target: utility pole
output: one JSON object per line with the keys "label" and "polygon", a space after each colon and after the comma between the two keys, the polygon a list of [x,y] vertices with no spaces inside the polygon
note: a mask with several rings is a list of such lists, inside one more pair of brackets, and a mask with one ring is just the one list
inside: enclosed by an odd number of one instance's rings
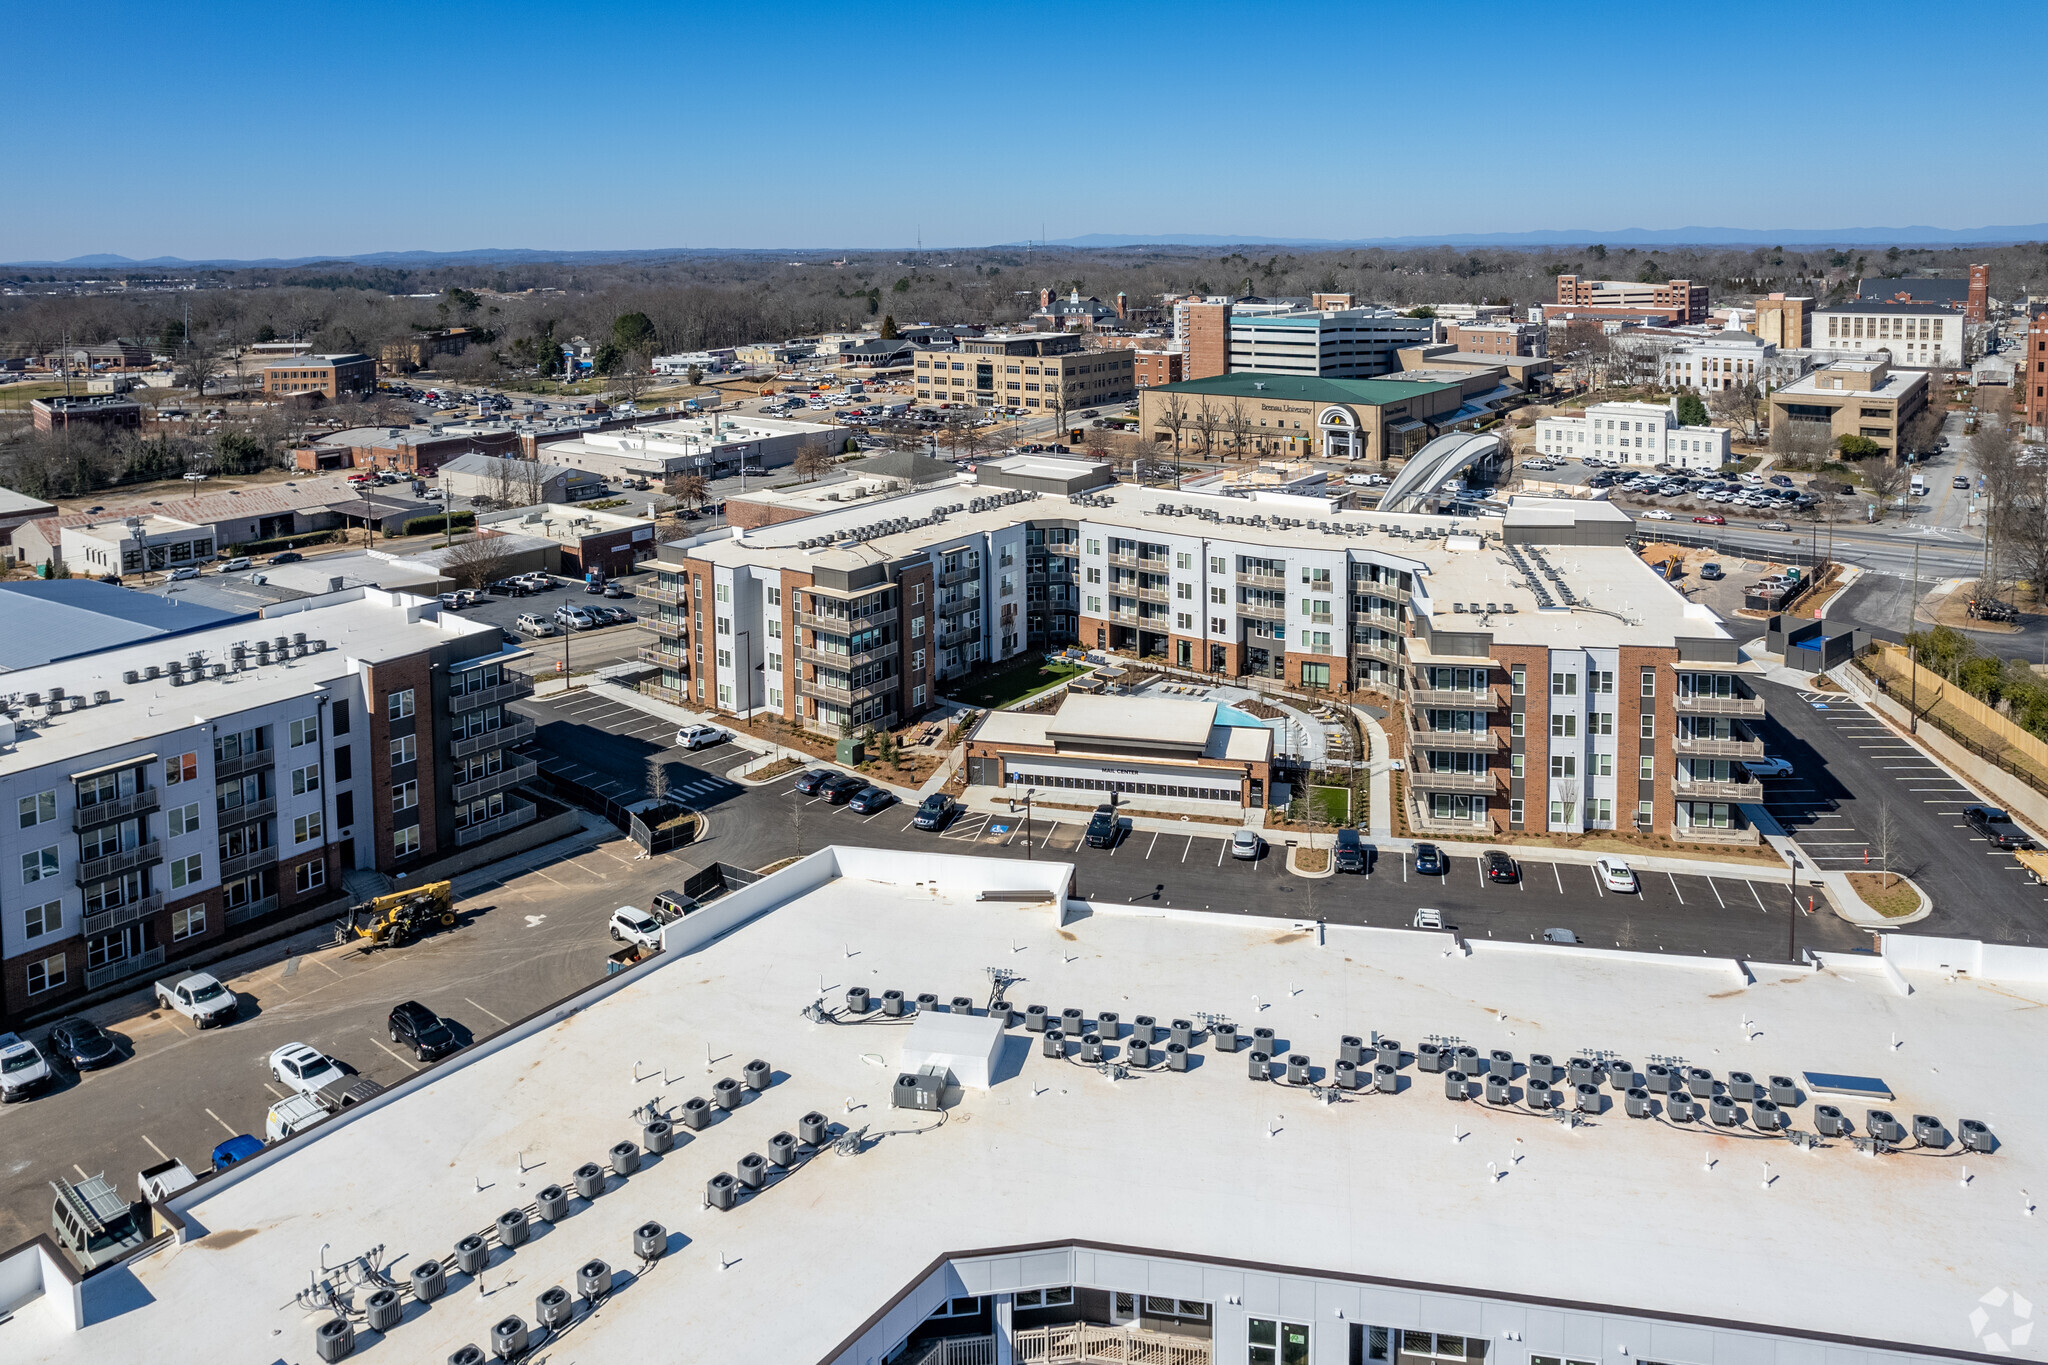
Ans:
{"label": "utility pole", "polygon": [[[1919,669],[1917,664],[1916,651],[1909,642],[1908,647],[1908,661],[1910,669],[1909,733],[1917,734],[1917,677]],[[1916,541],[1914,546],[1912,591],[1909,605],[1908,638],[1916,633],[1920,578],[1919,569],[1920,544]]]}

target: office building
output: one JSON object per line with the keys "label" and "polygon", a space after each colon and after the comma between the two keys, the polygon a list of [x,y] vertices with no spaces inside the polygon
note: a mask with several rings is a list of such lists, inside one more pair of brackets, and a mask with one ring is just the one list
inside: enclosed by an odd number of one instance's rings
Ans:
{"label": "office building", "polygon": [[1860,281],[1856,301],[1860,303],[1893,303],[1939,307],[1951,313],[1961,314],[1968,322],[1983,322],[1988,314],[1989,266],[1972,264],[1968,278],[1909,277],[1887,278],[1867,278]]}
{"label": "office building", "polygon": [[699,473],[713,477],[765,471],[790,466],[804,449],[815,449],[830,456],[840,453],[847,439],[842,431],[830,426],[743,414],[713,415],[647,422],[625,429],[586,430],[547,443],[541,448],[549,465],[587,471],[603,479],[645,478],[657,482],[684,473]]}
{"label": "office building", "polygon": [[434,476],[439,487],[452,500],[484,499],[501,508],[566,503],[598,497],[606,491],[605,479],[594,471],[524,459],[478,454],[466,454],[439,466]]}
{"label": "office building", "polygon": [[1928,381],[1925,372],[1897,369],[1882,355],[1873,358],[1836,360],[1769,395],[1771,422],[1774,432],[1781,421],[1817,434],[1829,444],[1851,435],[1875,441],[1887,457],[1895,459],[1902,453],[1906,425],[1927,406]]}
{"label": "office building", "polygon": [[1939,303],[1857,302],[1818,309],[1813,316],[1812,346],[1817,351],[1866,355],[1882,350],[1890,354],[1893,366],[1900,368],[1961,368],[1964,363],[1965,319]]}
{"label": "office building", "polygon": [[[379,361],[387,372],[405,373],[432,368],[440,356],[461,356],[476,335],[472,328],[458,327],[419,332],[400,340],[385,343],[379,350]],[[301,356],[311,348],[293,342],[286,356]]]}
{"label": "office building", "polygon": [[456,616],[423,599],[363,589],[271,607],[264,618],[109,649],[6,674],[12,741],[0,755],[0,805],[20,815],[0,828],[0,862],[15,890],[0,901],[0,988],[7,1013],[34,1010],[151,970],[273,914],[333,898],[352,869],[413,873],[495,834],[534,820],[536,807],[511,792],[534,768],[508,748],[532,733],[504,704],[532,692],[527,680],[503,669],[499,628]]}
{"label": "office building", "polygon": [[30,404],[33,426],[38,431],[47,432],[77,427],[137,430],[142,426],[142,408],[135,400],[119,396],[57,397],[33,399]]}
{"label": "office building", "polygon": [[653,518],[611,511],[554,505],[516,508],[481,514],[477,524],[493,532],[545,539],[559,546],[558,572],[566,576],[599,582],[633,573],[641,561],[653,558],[656,552]]}
{"label": "office building", "polygon": [[1134,349],[1133,354],[1134,385],[1138,388],[1160,387],[1182,382],[1184,358],[1179,351],[1167,349]]}
{"label": "office building", "polygon": [[375,391],[377,362],[368,356],[353,353],[287,357],[266,362],[263,368],[263,393],[267,396],[302,396],[317,395],[331,400],[345,393],[370,393]]}
{"label": "office building", "polygon": [[1813,315],[1817,301],[1810,297],[1788,295],[1782,292],[1774,292],[1755,302],[1755,333],[1758,338],[1777,347],[1780,351],[1808,349],[1813,345]]}
{"label": "office building", "polygon": [[1788,351],[1739,327],[1684,340],[1662,353],[1659,359],[1663,387],[1707,393],[1737,388],[1747,383],[1764,392],[1793,381],[1805,373],[1811,357],[1804,351]]}
{"label": "office building", "polygon": [[1411,318],[1388,309],[1358,308],[1266,313],[1232,313],[1228,323],[1228,370],[1232,373],[1258,373],[1333,379],[1370,379],[1400,370],[1397,353],[1402,347],[1431,343],[1436,335],[1434,319]]}
{"label": "office building", "polygon": [[1445,329],[1445,340],[1457,352],[1495,356],[1522,357],[1543,357],[1547,349],[1547,328],[1536,323],[1501,320],[1450,324]]}
{"label": "office building", "polygon": [[[1709,610],[1680,597],[1626,547],[1634,523],[1608,503],[1516,501],[1493,532],[1425,515],[1342,511],[1342,499],[1244,487],[1232,493],[1100,485],[1093,466],[1030,456],[981,464],[975,479],[739,534],[715,533],[664,547],[657,563],[660,686],[672,699],[744,716],[764,710],[826,733],[902,723],[931,704],[933,686],[984,664],[1067,644],[1311,690],[1379,689],[1407,700],[1410,818],[1417,828],[1466,833],[1635,827],[1690,840],[1752,842],[1757,835],[1740,808],[1761,793],[1731,762],[1761,754],[1761,742],[1737,721],[1763,710],[1741,682],[1733,641]],[[1692,704],[1701,688],[1734,700]]]}
{"label": "office building", "polygon": [[1564,274],[1557,277],[1557,305],[1564,308],[1594,308],[1608,310],[1640,310],[1671,315],[1680,324],[1706,323],[1709,313],[1709,286],[1677,278],[1660,284],[1625,281],[1584,279],[1576,275]]}
{"label": "office building", "polygon": [[1444,427],[1484,413],[1465,413],[1467,395],[1489,392],[1498,385],[1501,371],[1490,369],[1378,379],[1293,378],[1253,373],[1226,374],[1143,391],[1140,397],[1140,430],[1148,440],[1179,452],[1217,450],[1250,455],[1378,460],[1405,457]]}
{"label": "office building", "polygon": [[1545,454],[1583,458],[1591,456],[1624,465],[1658,466],[1666,464],[1685,469],[1714,470],[1730,459],[1730,432],[1726,427],[1681,425],[1676,414],[1676,399],[1669,403],[1613,402],[1590,405],[1581,416],[1548,416],[1537,419],[1534,448]]}
{"label": "office building", "polygon": [[1055,409],[1071,413],[1094,407],[1128,402],[1135,393],[1133,352],[1119,348],[1087,348],[1079,335],[1011,332],[959,339],[955,349],[919,351],[914,364],[916,398],[1006,409]]}

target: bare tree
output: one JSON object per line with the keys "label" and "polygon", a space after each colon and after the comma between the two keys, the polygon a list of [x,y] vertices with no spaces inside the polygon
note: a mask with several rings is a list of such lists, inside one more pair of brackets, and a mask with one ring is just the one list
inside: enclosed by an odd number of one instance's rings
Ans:
{"label": "bare tree", "polygon": [[204,398],[206,384],[219,374],[218,354],[209,340],[202,336],[194,336],[187,343],[180,361],[179,378],[181,383],[193,391],[195,398]]}
{"label": "bare tree", "polygon": [[645,787],[649,798],[655,806],[667,805],[670,788],[669,783],[668,765],[657,755],[650,755],[646,761]]}
{"label": "bare tree", "polygon": [[1213,455],[1218,434],[1222,424],[1223,417],[1212,405],[1210,400],[1205,395],[1192,419],[1199,443],[1201,460],[1208,461]]}
{"label": "bare tree", "polygon": [[674,476],[666,482],[665,491],[685,507],[692,510],[701,506],[709,499],[709,482],[702,473],[690,472]]}
{"label": "bare tree", "polygon": [[1883,887],[1890,888],[1893,876],[1891,866],[1896,830],[1896,823],[1888,800],[1881,800],[1873,826],[1872,844],[1878,855]]}
{"label": "bare tree", "polygon": [[1735,427],[1742,439],[1754,439],[1762,407],[1763,394],[1753,381],[1744,381],[1709,393],[1706,404],[1711,413]]}
{"label": "bare tree", "polygon": [[1230,433],[1233,455],[1239,462],[1248,458],[1250,438],[1253,422],[1241,399],[1233,399],[1225,412],[1223,422],[1225,429]]}
{"label": "bare tree", "polygon": [[1867,461],[1861,470],[1866,488],[1878,504],[1880,517],[1888,504],[1896,500],[1907,486],[1909,477],[1904,465],[1892,459],[1883,457]]}
{"label": "bare tree", "polygon": [[468,539],[457,544],[449,551],[444,562],[445,571],[458,587],[479,590],[510,572],[513,561],[511,554],[503,547],[500,536],[480,530]]}
{"label": "bare tree", "polygon": [[1182,434],[1188,425],[1191,415],[1184,395],[1177,392],[1169,392],[1161,405],[1154,425],[1171,434],[1174,455],[1177,459],[1181,452]]}
{"label": "bare tree", "polygon": [[820,478],[830,470],[833,462],[827,448],[826,438],[814,436],[806,438],[794,461],[793,468],[800,479],[811,481]]}
{"label": "bare tree", "polygon": [[650,360],[643,352],[634,351],[627,353],[620,362],[612,379],[612,388],[624,401],[633,402],[650,386]]}

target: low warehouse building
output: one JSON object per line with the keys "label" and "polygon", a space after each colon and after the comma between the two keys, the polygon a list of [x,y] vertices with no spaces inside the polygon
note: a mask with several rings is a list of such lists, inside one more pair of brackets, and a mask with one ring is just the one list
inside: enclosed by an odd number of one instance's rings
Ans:
{"label": "low warehouse building", "polygon": [[1047,800],[1057,801],[1061,792],[1117,794],[1133,806],[1178,811],[1183,803],[1205,803],[1205,808],[1232,812],[1263,805],[1270,781],[1274,733],[1263,722],[1223,704],[1202,700],[1068,694],[1056,712],[996,711],[987,716],[968,743],[969,785],[1009,789],[1013,794],[1028,786],[1047,790]]}

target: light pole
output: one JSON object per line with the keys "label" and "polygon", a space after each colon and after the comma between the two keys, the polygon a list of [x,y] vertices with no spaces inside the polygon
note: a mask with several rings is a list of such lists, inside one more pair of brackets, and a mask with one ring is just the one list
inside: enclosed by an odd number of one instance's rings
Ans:
{"label": "light pole", "polygon": [[1791,904],[1788,919],[1788,939],[1787,962],[1796,962],[1796,925],[1799,908],[1797,902],[1797,885],[1800,862],[1798,856],[1795,852],[1790,859],[1791,893]]}
{"label": "light pole", "polygon": [[[1027,789],[1021,798],[1024,804],[1024,833],[1026,841],[1026,852],[1027,860],[1032,860],[1031,803],[1036,794],[1035,789]],[[1009,809],[1013,814],[1017,809],[1017,800],[1012,798],[1009,802]]]}

